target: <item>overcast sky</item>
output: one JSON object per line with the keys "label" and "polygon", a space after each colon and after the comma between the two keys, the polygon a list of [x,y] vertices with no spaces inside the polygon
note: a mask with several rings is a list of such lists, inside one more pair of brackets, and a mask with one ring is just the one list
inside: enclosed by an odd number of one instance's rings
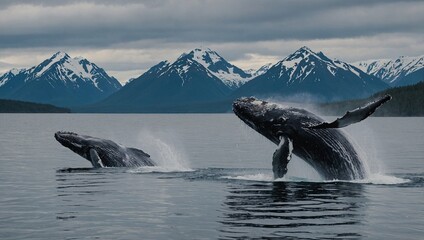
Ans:
{"label": "overcast sky", "polygon": [[73,0],[28,0],[24,1],[2,0],[0,4],[0,74],[14,67],[25,68],[35,65],[60,50],[66,52],[72,56],[82,56],[104,68],[110,74],[125,82],[130,78],[138,76],[153,65],[165,59],[174,60],[182,53],[198,47],[208,47],[216,51],[230,62],[244,69],[257,68],[269,62],[275,63],[304,45],[315,51],[321,51],[331,58],[336,58],[349,62],[368,59],[393,58],[403,55],[416,56],[424,54],[424,1],[402,0],[357,0],[353,1],[335,0],[295,0],[291,1],[225,0],[198,1],[190,0],[179,1],[169,0],[136,1],[90,0],[83,1]]}

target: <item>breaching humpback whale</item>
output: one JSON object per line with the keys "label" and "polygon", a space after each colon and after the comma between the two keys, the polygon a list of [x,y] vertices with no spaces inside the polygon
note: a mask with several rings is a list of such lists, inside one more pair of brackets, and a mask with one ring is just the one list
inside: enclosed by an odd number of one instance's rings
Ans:
{"label": "breaching humpback whale", "polygon": [[128,148],[120,145],[112,141],[89,136],[81,135],[71,132],[63,132],[59,131],[54,134],[57,141],[74,152],[91,162],[94,168],[109,167],[130,167],[153,166],[156,164],[150,159],[150,155],[136,148]]}
{"label": "breaching humpback whale", "polygon": [[233,104],[233,110],[236,115],[249,126],[277,145],[279,145],[273,155],[272,167],[275,178],[282,178],[287,172],[287,166],[291,158],[292,153],[304,160],[315,169],[316,169],[321,176],[327,180],[344,180],[361,179],[365,177],[365,169],[356,150],[346,137],[343,132],[338,129],[363,120],[369,116],[380,106],[392,98],[389,94],[377,100],[369,103],[364,106],[348,112],[342,117],[330,123],[324,122],[324,120],[316,115],[303,109],[283,106],[265,101],[259,100],[253,97],[236,99]]}

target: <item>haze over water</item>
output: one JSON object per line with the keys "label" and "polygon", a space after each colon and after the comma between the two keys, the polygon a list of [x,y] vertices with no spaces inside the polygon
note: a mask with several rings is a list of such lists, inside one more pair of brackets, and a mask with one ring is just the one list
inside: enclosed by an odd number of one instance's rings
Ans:
{"label": "haze over water", "polygon": [[[371,118],[352,126],[346,127],[346,131],[363,152],[371,172],[368,179],[354,182],[322,181],[313,170],[295,156],[290,163],[287,177],[276,181],[272,179],[271,158],[276,146],[246,126],[232,114],[158,114],[105,115],[85,114],[0,114],[0,239],[212,239],[279,238],[286,237],[316,239],[420,239],[424,233],[424,118]],[[159,163],[160,167],[133,169],[91,169],[91,163],[58,144],[52,135],[60,129],[113,140],[126,146],[139,148],[152,155],[152,159]]]}

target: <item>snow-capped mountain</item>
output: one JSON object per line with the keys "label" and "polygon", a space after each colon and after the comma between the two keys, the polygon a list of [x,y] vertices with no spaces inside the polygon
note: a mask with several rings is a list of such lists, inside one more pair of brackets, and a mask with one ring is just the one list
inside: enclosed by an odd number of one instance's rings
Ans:
{"label": "snow-capped mountain", "polygon": [[408,57],[402,56],[394,60],[390,59],[384,59],[363,61],[357,62],[353,64],[365,72],[371,75],[378,77],[387,83],[393,86],[402,86],[414,84],[421,81],[424,81],[424,55],[416,57]]}
{"label": "snow-capped mountain", "polygon": [[0,87],[0,98],[5,98],[28,101],[52,104],[62,106],[72,106],[92,103],[108,96],[121,88],[120,83],[114,78],[109,76],[103,69],[83,58],[72,58],[67,54],[63,52],[58,52],[38,65],[26,70],[20,71],[9,72],[2,76],[2,84]]}
{"label": "snow-capped mountain", "polygon": [[4,85],[9,81],[15,77],[22,72],[26,71],[24,70],[26,69],[20,69],[14,68],[9,71],[5,73],[1,76],[0,77],[0,87]]}
{"label": "snow-capped mountain", "polygon": [[[107,109],[107,111],[117,111],[158,112],[163,111],[170,112],[183,110],[184,111],[195,105],[223,100],[231,93],[231,89],[210,70],[206,68],[216,66],[217,70],[219,61],[216,58],[217,55],[213,55],[209,52],[204,56],[201,51],[192,50],[190,53],[181,55],[175,62],[171,63],[167,61],[161,62],[150,69],[139,77],[126,84],[122,89],[96,105],[100,109]],[[215,73],[219,73],[218,69]]]}
{"label": "snow-capped mountain", "polygon": [[233,65],[228,62],[223,58],[216,52],[208,48],[196,48],[190,52],[182,55],[182,57],[188,58],[199,63],[207,69],[211,74],[215,76],[231,89],[235,89],[240,87],[248,81],[252,79],[252,75]]}
{"label": "snow-capped mountain", "polygon": [[251,95],[268,96],[276,96],[286,98],[297,96],[303,98],[297,100],[304,100],[305,95],[307,95],[315,100],[327,101],[356,98],[368,96],[373,93],[388,87],[389,86],[377,78],[367,74],[355,67],[339,60],[333,60],[324,55],[322,52],[316,53],[306,47],[302,47],[273,66],[265,73],[253,79],[237,90],[234,94],[236,96],[247,96]]}
{"label": "snow-capped mountain", "polygon": [[267,64],[266,64],[262,66],[258,69],[252,69],[246,70],[244,71],[252,76],[252,79],[265,73],[272,67],[273,63],[269,63]]}
{"label": "snow-capped mountain", "polygon": [[253,75],[255,77],[259,76],[267,72],[274,64],[273,63],[269,63],[267,64],[266,64],[261,67],[258,70],[257,69]]}

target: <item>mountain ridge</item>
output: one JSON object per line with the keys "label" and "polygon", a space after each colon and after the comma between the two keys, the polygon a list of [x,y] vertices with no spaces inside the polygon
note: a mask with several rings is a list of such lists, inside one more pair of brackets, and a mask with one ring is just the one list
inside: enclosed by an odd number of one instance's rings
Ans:
{"label": "mountain ridge", "polygon": [[202,103],[219,101],[225,99],[231,92],[231,88],[225,84],[222,80],[217,77],[207,68],[211,66],[200,62],[195,55],[195,49],[187,54],[183,54],[171,64],[169,61],[163,61],[150,68],[150,69],[124,86],[121,90],[113,94],[104,100],[91,106],[94,107],[105,108],[109,107],[113,111],[121,111],[124,109],[130,109],[127,111],[157,111],[154,109],[168,109],[170,111],[177,106],[183,105],[202,104]]}
{"label": "mountain ridge", "polygon": [[389,86],[377,78],[366,74],[356,67],[339,60],[332,60],[326,56],[321,52],[316,53],[307,47],[302,47],[275,64],[265,73],[253,79],[235,91],[233,95],[235,97],[253,95],[265,97],[274,96],[286,98],[294,97],[298,97],[302,98],[307,97],[320,101],[330,101],[346,99],[351,99],[372,94]]}
{"label": "mountain ridge", "polygon": [[424,80],[424,55],[420,55],[422,56],[410,57],[402,56],[395,59],[379,59],[363,61],[359,61],[354,63],[353,64],[365,72],[369,74],[380,78],[384,81],[392,86],[402,86],[411,85],[419,82]]}
{"label": "mountain ridge", "polygon": [[95,102],[107,96],[121,88],[121,84],[114,77],[110,77],[102,68],[84,58],[71,58],[67,53],[59,51],[39,64],[28,69],[20,71],[15,75],[11,76],[11,70],[1,77],[0,93],[0,97],[10,99],[51,104],[61,106],[69,106],[80,105]]}
{"label": "mountain ridge", "polygon": [[226,85],[231,89],[236,89],[250,80],[253,76],[250,74],[232,64],[227,61],[216,52],[208,48],[196,48],[188,53],[184,53],[179,57],[185,57],[190,58],[204,66],[213,75],[219,79]]}
{"label": "mountain ridge", "polygon": [[[217,112],[227,109],[223,104],[230,104],[237,97],[253,95],[264,98],[276,98],[284,101],[305,102],[327,102],[363,98],[390,87],[377,77],[360,70],[364,69],[371,73],[376,73],[369,70],[383,65],[365,61],[369,65],[361,64],[359,67],[339,60],[330,58],[321,52],[315,52],[304,45],[275,64],[269,63],[256,70],[245,71],[228,62],[216,52],[208,48],[197,48],[182,54],[173,62],[163,61],[153,66],[139,77],[132,79],[122,88],[118,81],[96,65],[81,57],[71,58],[67,53],[59,51],[38,65],[27,69],[13,69],[0,76],[0,97],[74,107],[83,111],[91,111],[95,112],[97,108],[104,112]],[[423,64],[422,58],[404,57],[401,66],[410,66],[404,62],[415,59],[415,63]],[[58,101],[65,96],[74,102],[66,103]],[[414,68],[410,67],[408,74],[415,74]],[[391,60],[383,60],[387,62],[400,62]],[[77,95],[74,91],[83,89]]]}

